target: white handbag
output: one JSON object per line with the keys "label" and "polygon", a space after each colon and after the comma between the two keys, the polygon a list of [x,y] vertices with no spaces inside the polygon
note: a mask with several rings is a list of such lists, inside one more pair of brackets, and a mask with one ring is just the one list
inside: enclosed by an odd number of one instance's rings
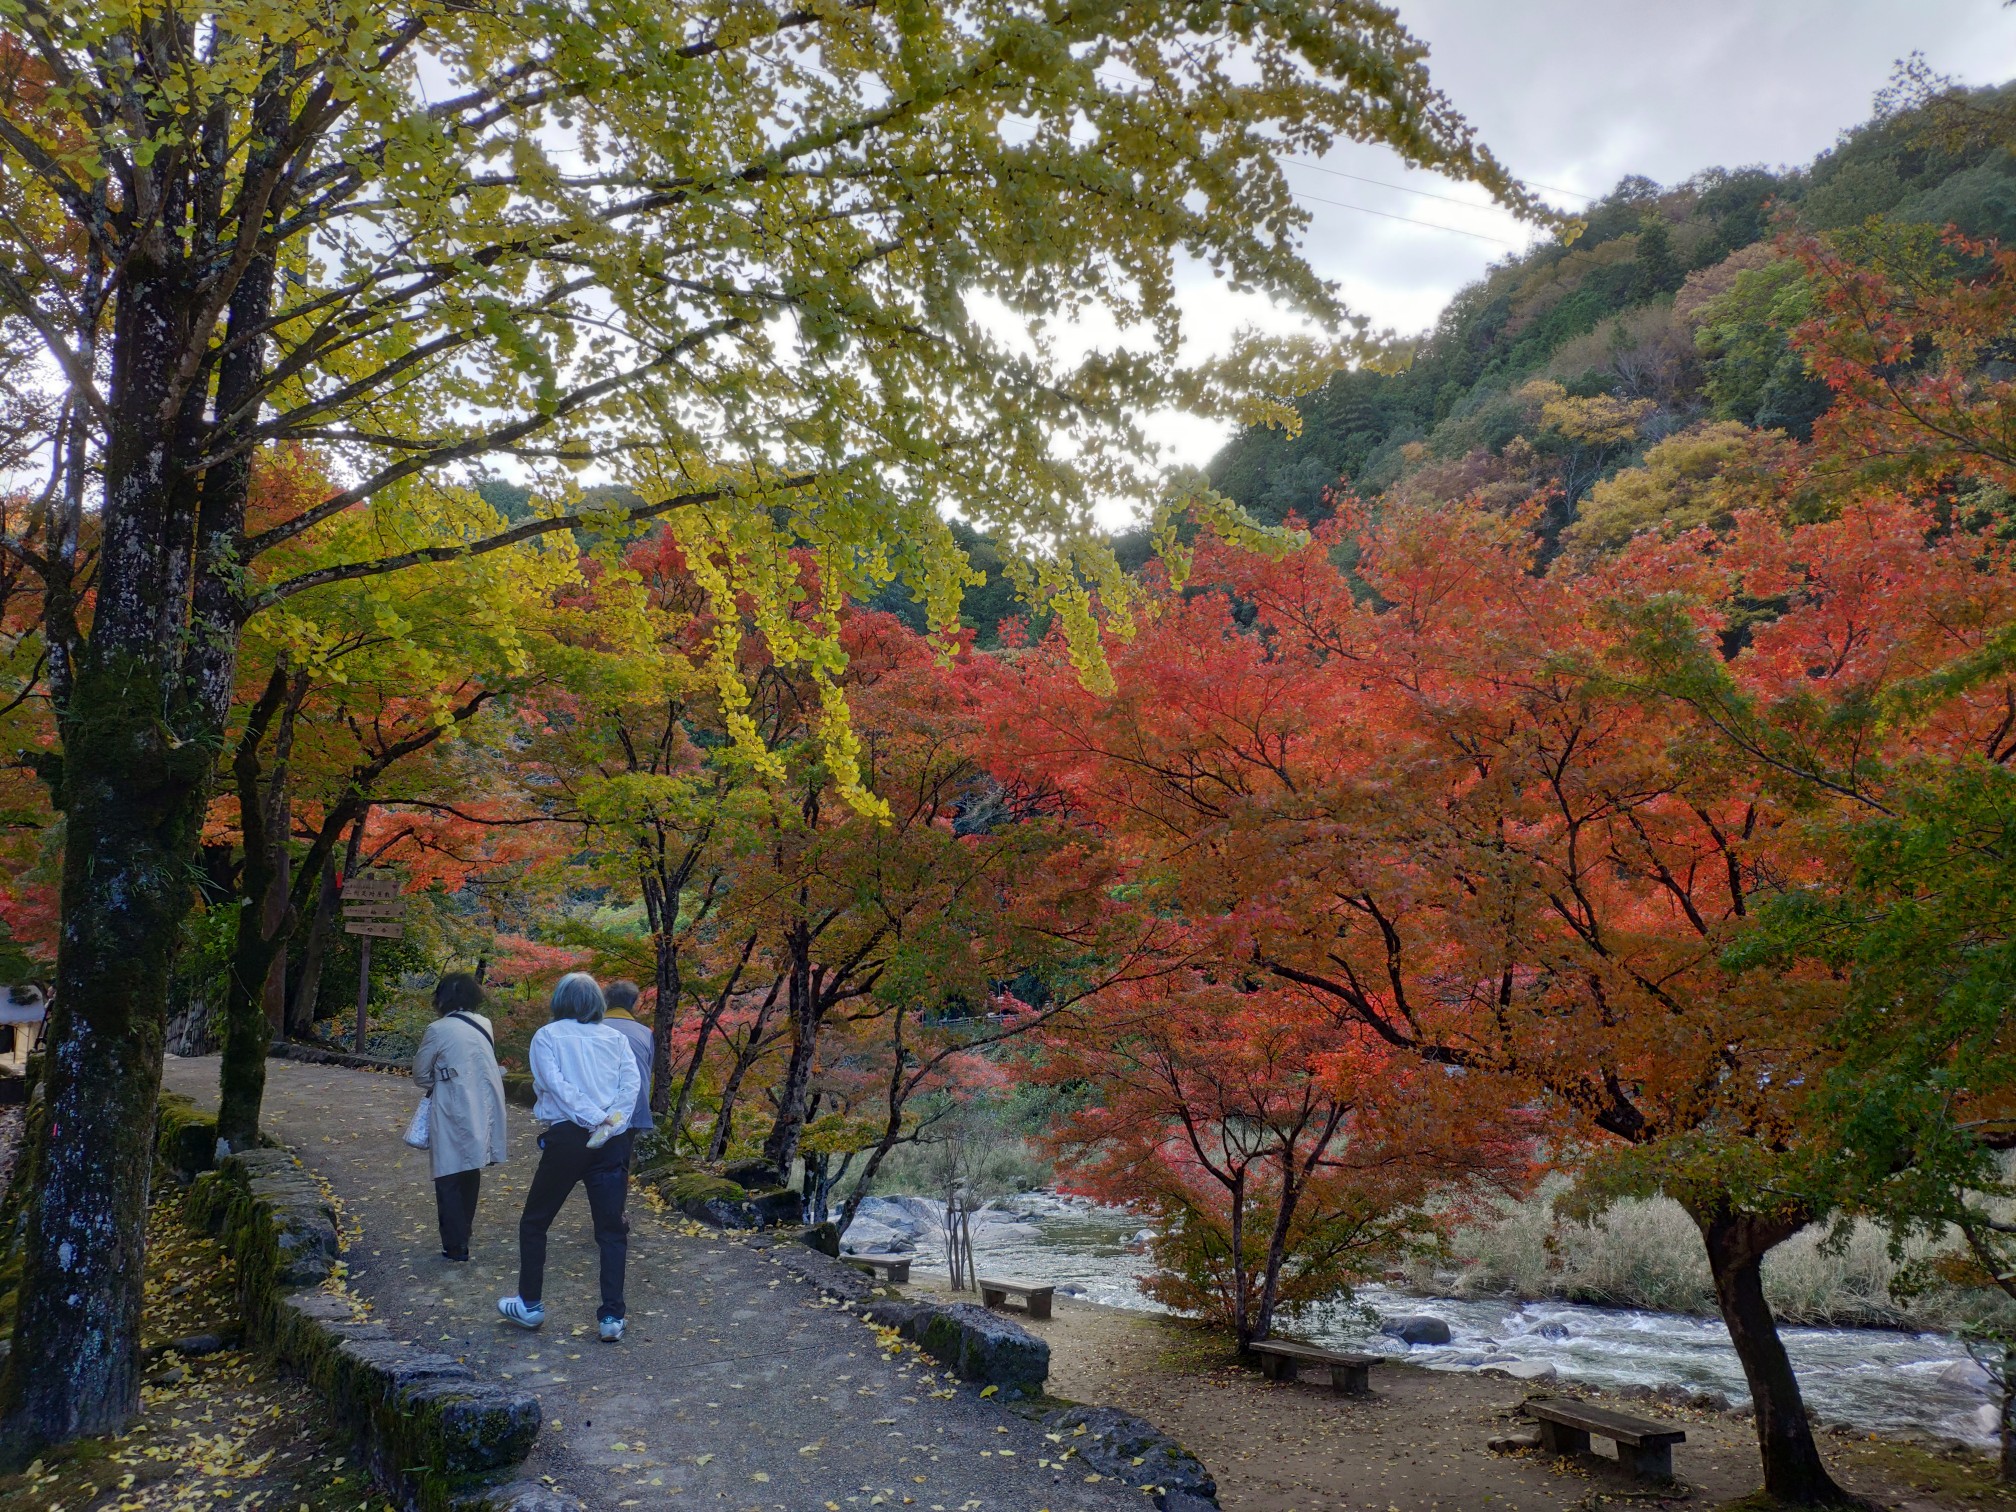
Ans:
{"label": "white handbag", "polygon": [[422,1096],[404,1135],[404,1142],[415,1149],[427,1149],[430,1144],[431,1120],[431,1096]]}

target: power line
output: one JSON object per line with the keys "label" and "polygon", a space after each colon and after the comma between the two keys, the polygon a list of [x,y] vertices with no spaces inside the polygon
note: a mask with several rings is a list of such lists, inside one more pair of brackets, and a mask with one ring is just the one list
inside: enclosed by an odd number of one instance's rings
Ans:
{"label": "power line", "polygon": [[[1486,209],[1491,207],[1456,197],[1374,179],[1340,170],[1308,160],[1283,156],[1282,162],[1332,176],[1390,190],[1442,201],[1471,209]],[[1528,180],[1524,182],[1526,187],[1544,189],[1573,198],[1588,200],[1593,197]]]}
{"label": "power line", "polygon": [[1598,197],[1588,194],[1542,183],[1528,179],[1523,181],[1528,188],[1535,188],[1581,200],[1587,203],[1594,203]]}
{"label": "power line", "polygon": [[1489,208],[1464,199],[1373,179],[1339,170],[1307,160],[1283,156],[1282,162],[1332,176],[1395,191],[1438,200],[1471,209]]}
{"label": "power line", "polygon": [[1518,243],[1502,238],[1365,207],[1327,199],[1290,190],[1292,197],[1309,202],[1344,209],[1481,240],[1509,247],[1518,247]]}

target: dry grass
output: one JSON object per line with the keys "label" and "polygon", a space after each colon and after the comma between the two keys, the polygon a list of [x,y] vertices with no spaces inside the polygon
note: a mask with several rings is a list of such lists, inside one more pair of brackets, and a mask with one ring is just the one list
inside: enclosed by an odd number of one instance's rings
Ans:
{"label": "dry grass", "polygon": [[[1590,1219],[1577,1219],[1556,1211],[1554,1201],[1569,1187],[1565,1178],[1554,1178],[1529,1200],[1499,1203],[1496,1215],[1457,1229],[1446,1261],[1418,1267],[1411,1279],[1425,1290],[1452,1290],[1459,1295],[1505,1295],[1708,1314],[1715,1309],[1711,1282],[1697,1229],[1678,1204],[1663,1198],[1624,1200]],[[1775,1249],[1764,1264],[1766,1291],[1782,1322],[1809,1325],[1951,1327],[1983,1305],[1982,1300],[1943,1289],[1904,1299],[1892,1292],[1901,1272],[1941,1247],[1918,1237],[1895,1252],[1888,1236],[1875,1226],[1857,1222],[1838,1235],[1821,1226],[1808,1230]]]}

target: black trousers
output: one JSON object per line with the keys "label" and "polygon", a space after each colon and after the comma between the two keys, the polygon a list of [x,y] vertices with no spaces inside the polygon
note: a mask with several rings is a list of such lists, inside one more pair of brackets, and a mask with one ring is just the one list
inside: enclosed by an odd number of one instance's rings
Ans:
{"label": "black trousers", "polygon": [[542,1300],[548,1229],[577,1183],[585,1189],[600,1257],[600,1320],[624,1318],[624,1286],[628,1230],[624,1215],[633,1131],[625,1131],[593,1151],[586,1147],[589,1130],[572,1123],[555,1125],[540,1137],[542,1156],[528,1193],[519,1231],[521,1258],[518,1296],[528,1304]]}
{"label": "black trousers", "polygon": [[480,1187],[481,1170],[473,1169],[435,1178],[438,1222],[443,1253],[458,1259],[466,1259]]}

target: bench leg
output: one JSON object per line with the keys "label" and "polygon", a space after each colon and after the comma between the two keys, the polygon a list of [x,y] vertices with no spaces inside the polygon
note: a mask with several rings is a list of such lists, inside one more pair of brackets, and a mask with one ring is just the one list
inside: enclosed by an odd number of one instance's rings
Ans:
{"label": "bench leg", "polygon": [[1006,1292],[998,1290],[983,1288],[982,1293],[983,1306],[991,1309],[1003,1307],[1006,1299]]}
{"label": "bench leg", "polygon": [[1048,1320],[1052,1315],[1053,1293],[1047,1289],[1029,1294],[1027,1311],[1030,1318],[1034,1320]]}
{"label": "bench leg", "polygon": [[892,1284],[904,1284],[909,1282],[910,1276],[910,1264],[907,1260],[893,1265],[889,1269],[889,1279]]}
{"label": "bench leg", "polygon": [[1586,1431],[1542,1419],[1538,1422],[1542,1447],[1550,1453],[1570,1455],[1590,1452],[1590,1434]]}
{"label": "bench leg", "polygon": [[1265,1370],[1269,1378],[1278,1382],[1295,1383],[1299,1378],[1299,1362],[1288,1356],[1262,1356]]}
{"label": "bench leg", "polygon": [[1633,1449],[1620,1444],[1618,1448],[1619,1460],[1638,1475],[1650,1479],[1669,1480],[1673,1478],[1671,1445],[1643,1446]]}
{"label": "bench leg", "polygon": [[1349,1395],[1369,1395],[1369,1366],[1345,1364],[1331,1366],[1331,1382],[1334,1391]]}

